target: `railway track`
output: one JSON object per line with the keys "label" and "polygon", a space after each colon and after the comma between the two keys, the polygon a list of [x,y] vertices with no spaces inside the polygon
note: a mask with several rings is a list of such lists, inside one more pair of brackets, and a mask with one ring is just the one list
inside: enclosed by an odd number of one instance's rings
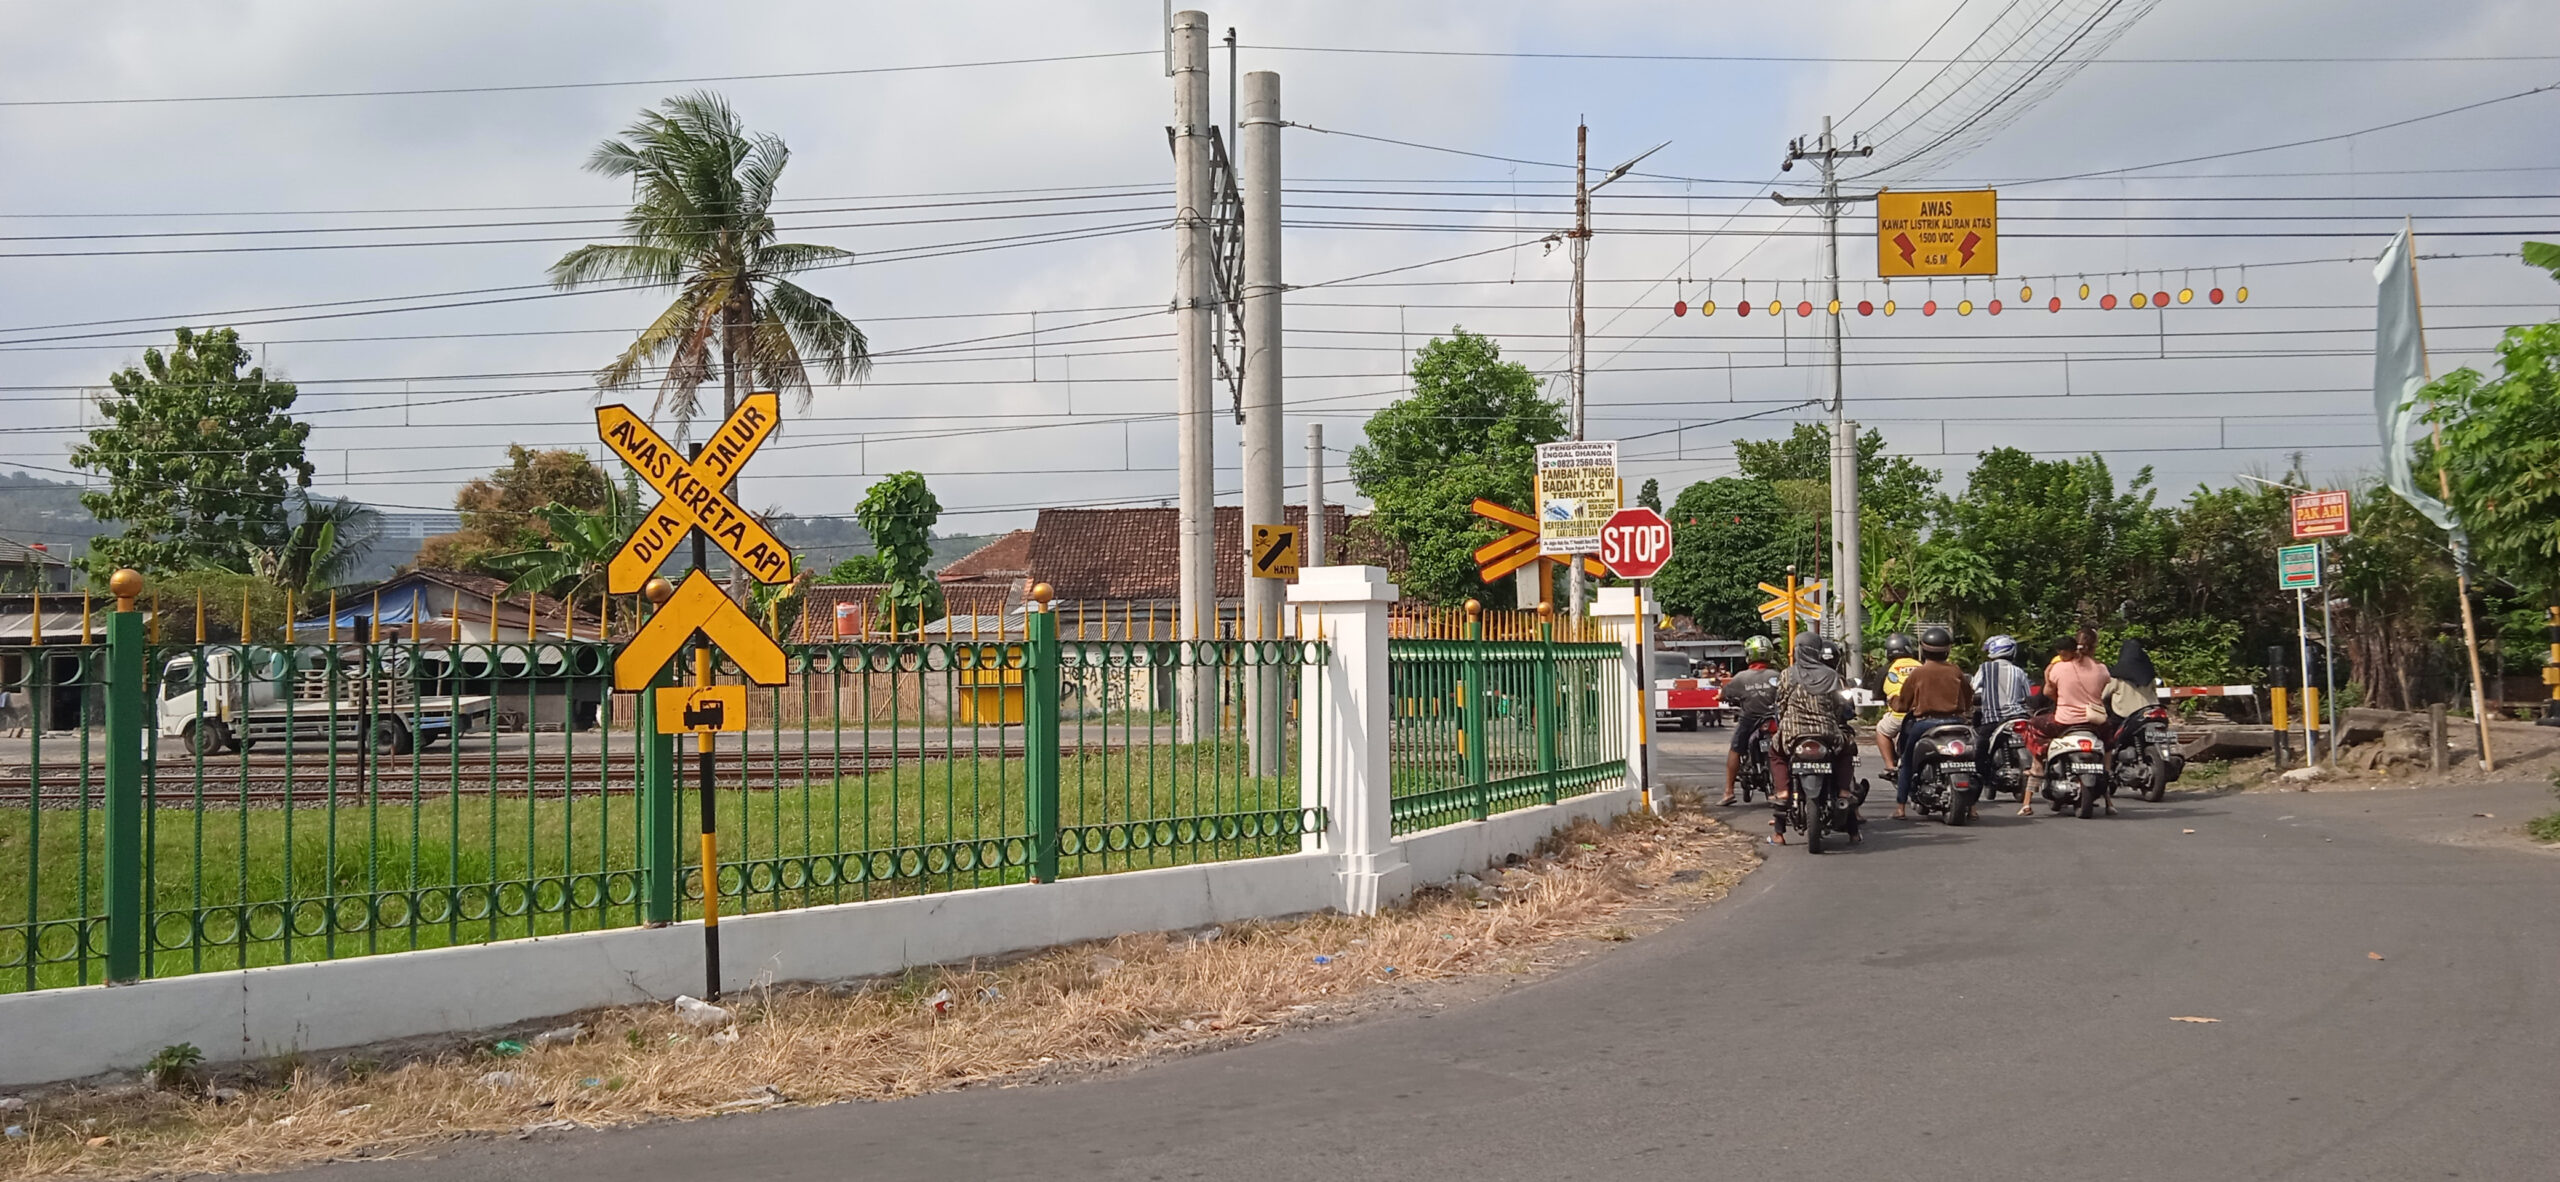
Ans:
{"label": "railway track", "polygon": [[[508,754],[453,757],[436,755],[363,758],[341,751],[333,776],[326,753],[294,760],[290,769],[281,757],[209,759],[202,766],[201,796],[207,803],[323,804],[334,795],[341,802],[464,794],[546,798],[593,794],[626,795],[637,789],[638,757],[632,753],[581,755]],[[722,787],[775,789],[957,758],[1022,759],[1024,747],[1013,746],[875,748],[858,751],[724,751],[715,753],[715,777]],[[0,765],[0,806],[25,805],[31,799],[48,808],[100,803],[105,784],[104,764],[50,763],[38,765]],[[200,795],[197,768],[192,761],[162,764],[146,787],[162,805],[193,803]],[[679,784],[689,784],[695,776],[695,754],[679,750],[675,767]],[[1126,749],[1120,744],[1066,745],[1063,754],[1107,754]]]}

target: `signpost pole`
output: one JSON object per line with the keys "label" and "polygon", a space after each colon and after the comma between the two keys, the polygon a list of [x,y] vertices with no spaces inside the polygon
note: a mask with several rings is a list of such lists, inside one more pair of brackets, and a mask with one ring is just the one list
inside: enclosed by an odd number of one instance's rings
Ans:
{"label": "signpost pole", "polygon": [[2334,672],[2335,658],[2334,648],[2335,640],[2331,602],[2332,598],[2325,586],[2325,541],[2321,553],[2324,576],[2323,597],[2323,670],[2324,680],[2323,701],[2326,707],[2327,739],[2329,744],[2328,759],[2334,765],[2339,735],[2339,708],[2337,703]]}
{"label": "signpost pole", "polygon": [[2318,760],[2318,752],[2315,742],[2315,713],[2309,700],[2311,695],[2306,604],[2307,591],[2296,589],[2299,651],[2301,656],[2301,674],[2304,697],[2302,715],[2305,744],[2304,758],[2306,767]]}
{"label": "signpost pole", "polygon": [[[721,981],[718,926],[719,898],[716,797],[713,790],[715,731],[705,728],[696,730],[705,970],[705,1001],[718,1001],[721,995]],[[711,647],[707,639],[696,634],[693,656],[694,686],[698,689],[711,685]],[[692,557],[695,571],[707,569],[707,537],[700,528],[691,531]],[[701,444],[692,445],[690,459],[699,461]]]}

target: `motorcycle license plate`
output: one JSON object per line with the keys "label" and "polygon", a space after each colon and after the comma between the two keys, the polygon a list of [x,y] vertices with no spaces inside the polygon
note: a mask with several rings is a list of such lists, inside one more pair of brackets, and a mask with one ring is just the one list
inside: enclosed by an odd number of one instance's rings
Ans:
{"label": "motorcycle license plate", "polygon": [[1828,762],[1806,761],[1791,761],[1790,766],[1792,773],[1799,775],[1826,775],[1832,770]]}

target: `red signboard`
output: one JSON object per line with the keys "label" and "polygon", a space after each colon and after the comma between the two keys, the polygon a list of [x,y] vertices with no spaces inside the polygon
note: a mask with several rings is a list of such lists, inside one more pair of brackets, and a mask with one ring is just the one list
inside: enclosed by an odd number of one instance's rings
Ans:
{"label": "red signboard", "polygon": [[1618,510],[1606,520],[1599,535],[1601,561],[1615,574],[1625,579],[1646,579],[1658,572],[1672,554],[1671,526],[1661,515],[1651,508],[1637,506]]}
{"label": "red signboard", "polygon": [[2296,539],[2345,536],[2351,533],[2349,493],[2341,491],[2328,491],[2297,495],[2291,498],[2292,534]]}

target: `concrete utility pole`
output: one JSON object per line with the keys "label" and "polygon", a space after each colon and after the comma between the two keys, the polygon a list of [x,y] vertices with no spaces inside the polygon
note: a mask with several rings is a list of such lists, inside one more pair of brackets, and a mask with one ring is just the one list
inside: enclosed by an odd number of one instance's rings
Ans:
{"label": "concrete utility pole", "polygon": [[1833,549],[1833,585],[1846,660],[1844,676],[1858,678],[1862,661],[1863,608],[1860,562],[1861,518],[1856,427],[1845,416],[1843,361],[1843,317],[1839,314],[1840,288],[1839,215],[1846,204],[1874,200],[1874,194],[1844,196],[1840,193],[1835,165],[1839,158],[1872,156],[1873,146],[1840,148],[1834,141],[1831,118],[1825,115],[1817,146],[1808,152],[1800,139],[1791,144],[1782,172],[1803,158],[1817,161],[1822,172],[1823,195],[1818,198],[1793,198],[1773,194],[1771,199],[1785,206],[1818,205],[1825,219],[1831,373],[1830,424],[1830,491]]}
{"label": "concrete utility pole", "polygon": [[[1285,517],[1281,448],[1284,408],[1283,375],[1283,272],[1281,258],[1281,139],[1280,78],[1275,72],[1261,71],[1245,76],[1238,167],[1242,200],[1243,242],[1242,324],[1245,343],[1243,386],[1243,514],[1248,540],[1252,525],[1282,523]],[[1270,634],[1283,602],[1283,581],[1250,577],[1251,554],[1239,555],[1246,568],[1243,605],[1248,628]]]}
{"label": "concrete utility pole", "polygon": [[1325,530],[1325,465],[1323,453],[1323,433],[1321,423],[1309,423],[1307,430],[1306,552],[1301,556],[1302,566],[1328,565]]}
{"label": "concrete utility pole", "polygon": [[[1242,537],[1243,635],[1259,639],[1279,636],[1285,584],[1282,580],[1251,577],[1253,525],[1285,523],[1281,447],[1284,407],[1283,374],[1283,276],[1281,256],[1281,142],[1280,77],[1262,70],[1244,77],[1237,163],[1242,229],[1241,326],[1243,330]],[[1278,775],[1285,748],[1281,671],[1275,666],[1261,670],[1248,694],[1247,711],[1252,737],[1250,751],[1256,775]]]}
{"label": "concrete utility pole", "polygon": [[1176,322],[1179,595],[1176,628],[1180,639],[1207,638],[1215,633],[1213,421],[1211,417],[1212,353],[1209,149],[1210,113],[1207,17],[1200,11],[1175,13],[1172,31],[1175,90],[1174,126],[1176,255],[1173,310]]}
{"label": "concrete utility pole", "polygon": [[[1577,122],[1575,229],[1569,233],[1573,269],[1571,287],[1571,319],[1569,348],[1571,437],[1577,442],[1586,438],[1586,320],[1585,273],[1591,235],[1590,198],[1593,193],[1627,174],[1637,163],[1667,145],[1668,141],[1618,165],[1597,183],[1586,183],[1588,123]],[[1585,587],[1579,557],[1566,564],[1570,616],[1578,621],[1585,613]],[[1532,514],[1542,512],[1542,506],[1532,506]]]}
{"label": "concrete utility pole", "polygon": [[[1590,187],[1586,183],[1588,123],[1577,121],[1575,227],[1571,235],[1570,253],[1572,266],[1569,359],[1570,383],[1570,427],[1574,441],[1585,439],[1586,420],[1585,273],[1589,242]],[[1585,590],[1580,563],[1577,558],[1566,563],[1570,618],[1579,621],[1585,613]],[[1544,509],[1541,504],[1530,507],[1532,515],[1542,516]]]}

